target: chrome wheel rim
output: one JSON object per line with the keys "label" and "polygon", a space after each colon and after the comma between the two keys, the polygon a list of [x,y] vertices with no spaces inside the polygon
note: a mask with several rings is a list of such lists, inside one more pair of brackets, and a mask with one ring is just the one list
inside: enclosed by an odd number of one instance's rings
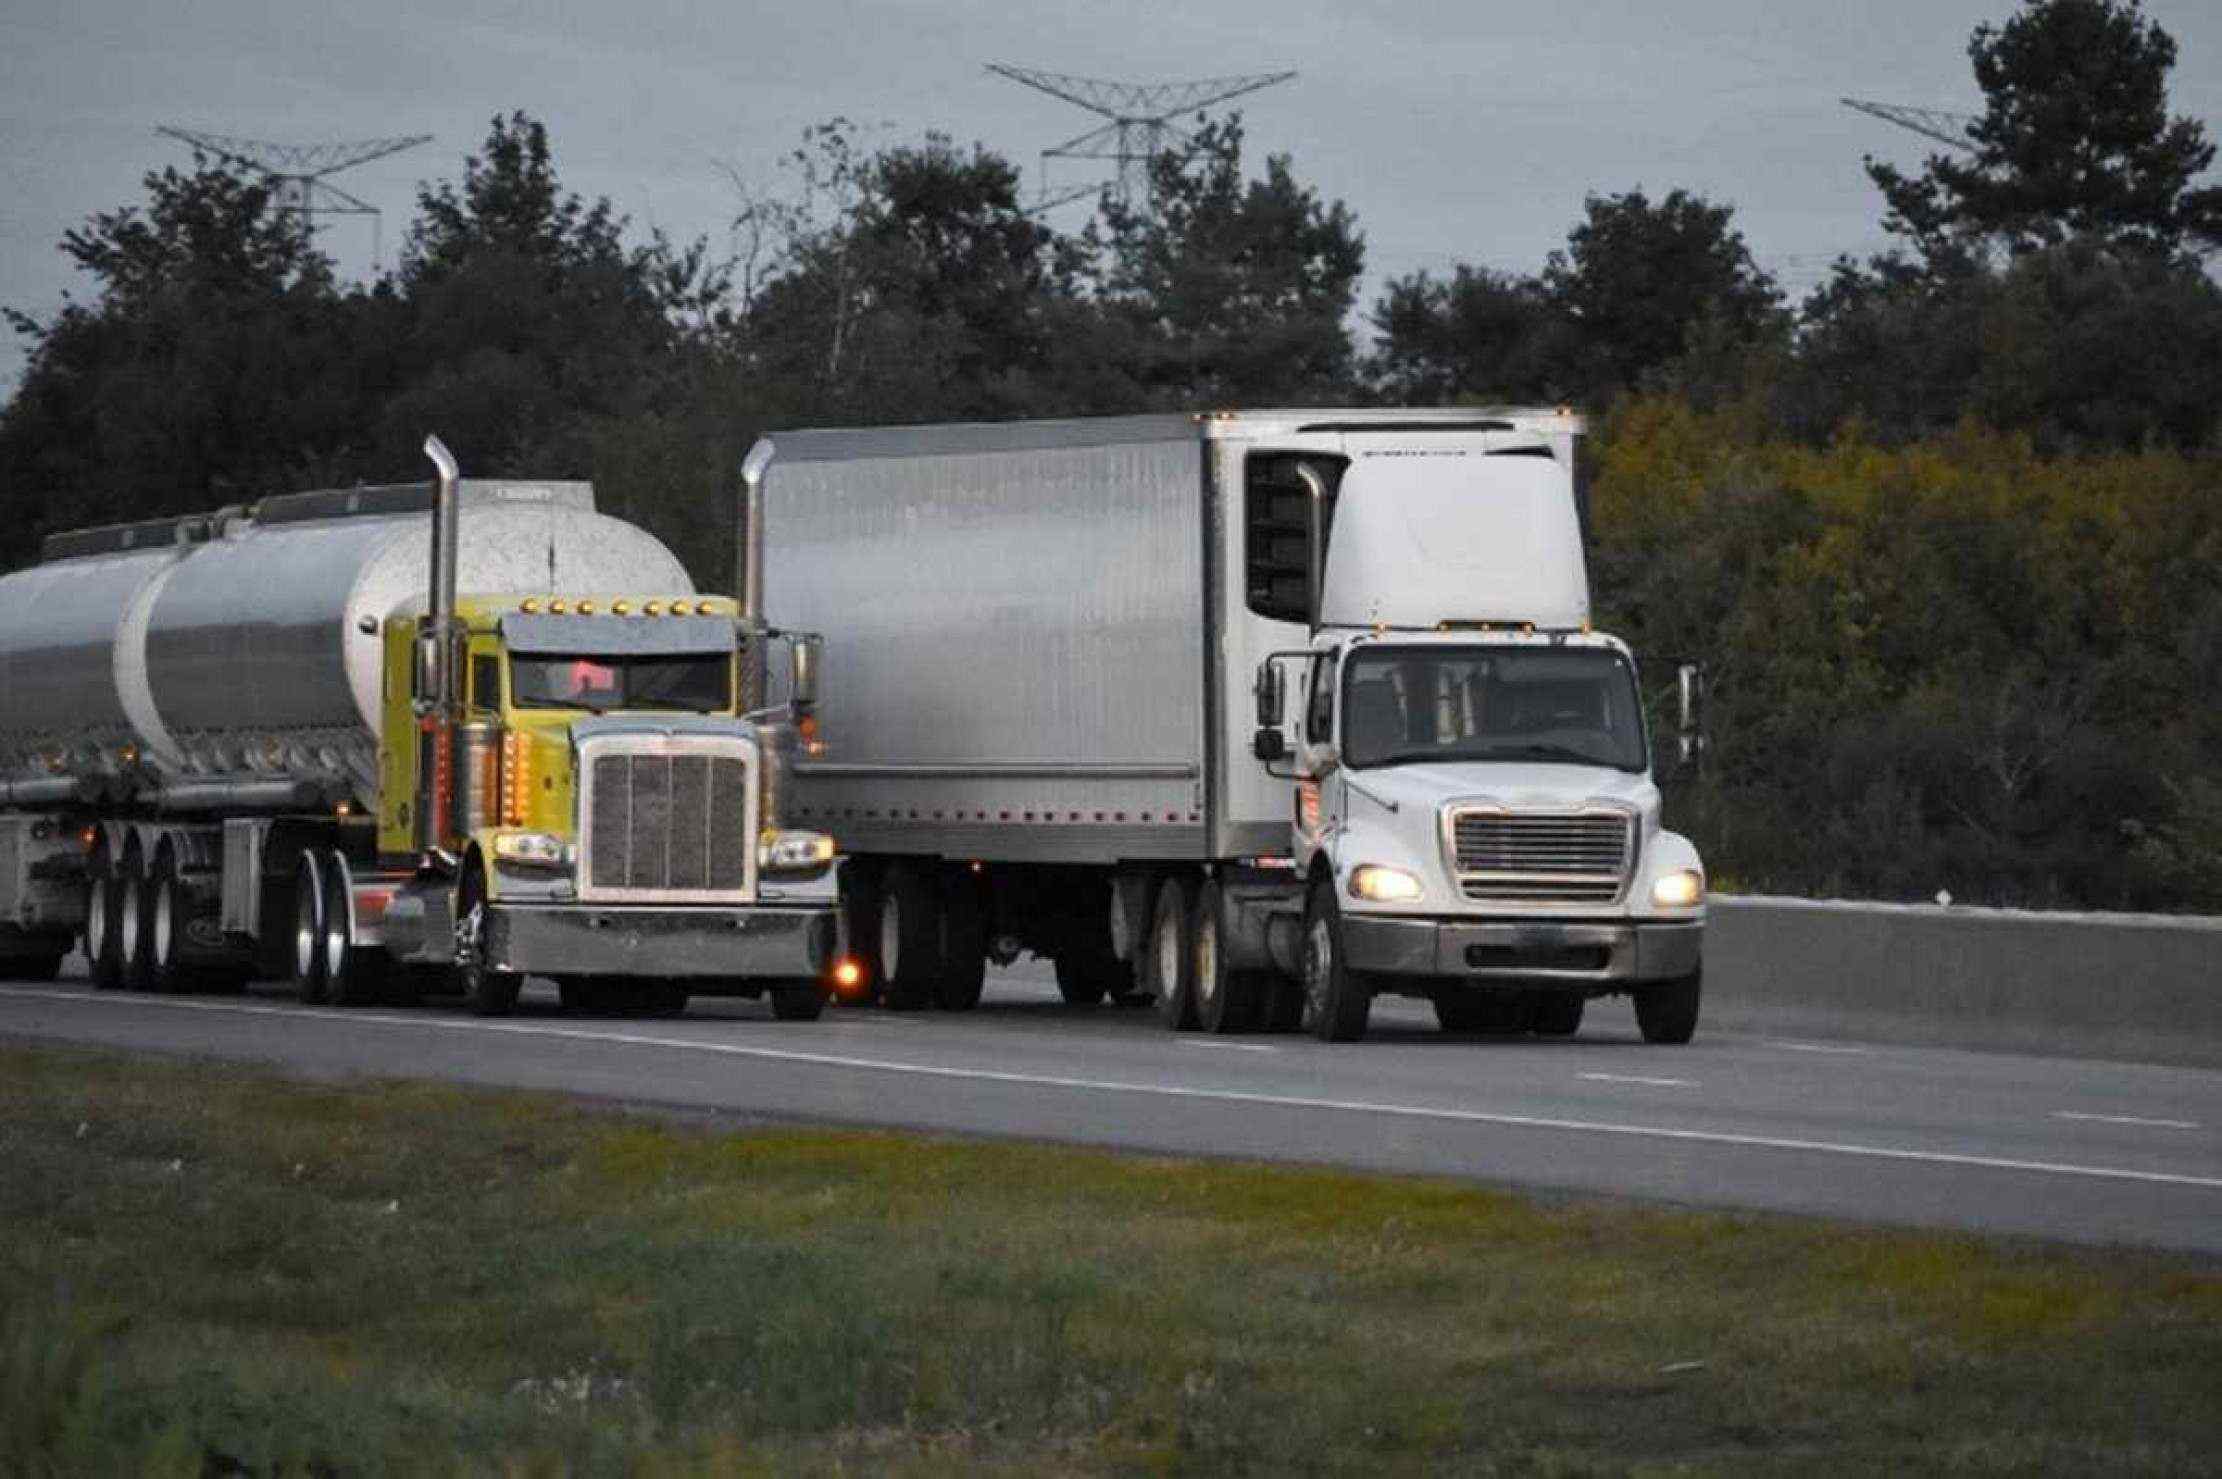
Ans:
{"label": "chrome wheel rim", "polygon": [[[307,981],[313,978],[317,961],[316,916],[316,901],[310,887],[296,886],[296,916],[294,960],[294,973],[297,981]],[[306,885],[312,880],[304,875],[297,881]]]}
{"label": "chrome wheel rim", "polygon": [[139,915],[141,885],[135,871],[127,874],[121,883],[117,925],[119,962],[127,972],[137,963],[140,942]]}
{"label": "chrome wheel rim", "polygon": [[1321,917],[1313,921],[1308,938],[1305,959],[1305,977],[1304,1024],[1307,1028],[1315,1026],[1326,1018],[1328,1005],[1328,987],[1333,961],[1333,942],[1327,919]]}
{"label": "chrome wheel rim", "polygon": [[1199,1007],[1208,1010],[1215,1003],[1218,989],[1216,921],[1210,911],[1204,911],[1197,921],[1196,971],[1194,989]]}
{"label": "chrome wheel rim", "polygon": [[895,895],[891,893],[882,898],[879,934],[879,951],[884,983],[890,983],[896,978],[899,968],[901,927],[900,906]]}
{"label": "chrome wheel rim", "polygon": [[112,885],[103,870],[94,875],[88,885],[86,941],[86,952],[88,960],[97,966],[106,949],[109,930],[109,891]]}
{"label": "chrome wheel rim", "polygon": [[1177,990],[1179,984],[1180,946],[1176,904],[1174,909],[1161,908],[1156,916],[1154,940],[1158,978],[1163,989],[1169,995]]}
{"label": "chrome wheel rim", "polygon": [[152,931],[150,943],[153,964],[159,970],[166,970],[172,963],[174,956],[174,896],[172,887],[158,880],[154,888]]}

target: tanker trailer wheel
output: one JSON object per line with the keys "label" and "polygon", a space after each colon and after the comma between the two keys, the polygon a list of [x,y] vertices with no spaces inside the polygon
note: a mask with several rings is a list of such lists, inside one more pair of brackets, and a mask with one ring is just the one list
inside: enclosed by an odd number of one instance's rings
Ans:
{"label": "tanker trailer wheel", "polygon": [[146,885],[146,922],[142,949],[145,959],[143,978],[146,988],[158,992],[182,992],[190,983],[190,973],[183,961],[191,903],[178,869],[174,851],[165,846],[159,853]]}
{"label": "tanker trailer wheel", "polygon": [[1158,1019],[1171,1030],[1192,1030],[1198,1023],[1194,996],[1196,953],[1196,887],[1192,878],[1170,873],[1159,882],[1148,932],[1144,940],[1140,968],[1143,989],[1155,996]]}
{"label": "tanker trailer wheel", "polygon": [[917,1010],[931,1004],[943,968],[941,923],[939,917],[940,894],[931,865],[896,863],[885,876],[879,902],[879,955],[882,968],[882,1004],[893,1011]]}
{"label": "tanker trailer wheel", "polygon": [[1322,1040],[1331,1042],[1356,1041],[1365,1034],[1371,1003],[1370,983],[1348,966],[1339,908],[1331,878],[1322,878],[1312,889],[1306,915],[1303,1028]]}
{"label": "tanker trailer wheel", "polygon": [[135,845],[127,849],[118,874],[119,885],[117,902],[118,960],[120,979],[127,990],[144,990],[148,984],[148,962],[147,939],[150,912],[147,906],[149,890],[143,855]]}
{"label": "tanker trailer wheel", "polygon": [[487,891],[482,862],[474,856],[467,864],[458,891],[455,913],[455,970],[458,986],[474,1016],[506,1016],[514,1010],[524,979],[518,974],[494,971],[487,966],[483,955]]}
{"label": "tanker trailer wheel", "polygon": [[327,1001],[329,986],[325,968],[323,868],[314,849],[304,849],[297,858],[293,881],[293,929],[290,982],[300,1002],[317,1006]]}
{"label": "tanker trailer wheel", "polygon": [[85,949],[91,982],[97,990],[115,990],[123,984],[120,962],[120,885],[113,862],[104,849],[90,864],[86,875]]}
{"label": "tanker trailer wheel", "polygon": [[1197,892],[1195,910],[1195,954],[1192,969],[1193,991],[1198,1025],[1207,1033],[1226,1034],[1250,1031],[1258,1025],[1268,982],[1260,972],[1232,969],[1227,963],[1224,944],[1227,937],[1224,893],[1217,879],[1207,879]]}
{"label": "tanker trailer wheel", "polygon": [[944,871],[941,903],[943,967],[934,988],[934,1005],[948,1011],[967,1011],[977,1006],[984,989],[987,942],[987,913],[981,878],[968,868],[959,866]]}
{"label": "tanker trailer wheel", "polygon": [[337,1006],[360,1006],[374,1001],[384,988],[385,960],[382,951],[358,947],[352,939],[352,872],[344,855],[335,849],[324,855],[321,900],[321,954],[328,1001]]}
{"label": "tanker trailer wheel", "polygon": [[1635,1013],[1640,1031],[1646,1042],[1660,1044],[1686,1044],[1692,1039],[1698,1020],[1702,990],[1702,967],[1686,976],[1636,987],[1633,994]]}

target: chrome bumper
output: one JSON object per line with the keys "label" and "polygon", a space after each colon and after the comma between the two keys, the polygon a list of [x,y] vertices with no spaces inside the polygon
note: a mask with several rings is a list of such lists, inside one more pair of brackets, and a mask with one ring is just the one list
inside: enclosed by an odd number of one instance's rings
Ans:
{"label": "chrome bumper", "polygon": [[714,978],[820,978],[830,969],[836,952],[836,909],[831,906],[751,906],[739,908],[510,905],[489,908],[484,943],[488,965],[501,972],[558,976],[606,975],[699,980]]}
{"label": "chrome bumper", "polygon": [[1702,952],[1703,923],[1474,922],[1345,915],[1343,921],[1345,955],[1353,969],[1384,974],[1484,980],[1554,980],[1572,983],[1609,983],[1660,980],[1685,976],[1698,969]]}

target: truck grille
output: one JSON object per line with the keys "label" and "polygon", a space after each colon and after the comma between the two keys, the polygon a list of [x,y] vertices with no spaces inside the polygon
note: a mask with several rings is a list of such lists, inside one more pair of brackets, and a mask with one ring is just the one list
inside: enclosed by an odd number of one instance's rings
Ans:
{"label": "truck grille", "polygon": [[747,885],[747,852],[751,837],[747,819],[748,765],[740,756],[705,753],[620,753],[595,756],[589,768],[588,878],[591,889],[685,893],[742,891]]}
{"label": "truck grille", "polygon": [[1462,891],[1468,899],[1558,903],[1612,903],[1620,897],[1632,868],[1632,818],[1626,813],[1606,811],[1545,814],[1462,808],[1450,813],[1451,840]]}

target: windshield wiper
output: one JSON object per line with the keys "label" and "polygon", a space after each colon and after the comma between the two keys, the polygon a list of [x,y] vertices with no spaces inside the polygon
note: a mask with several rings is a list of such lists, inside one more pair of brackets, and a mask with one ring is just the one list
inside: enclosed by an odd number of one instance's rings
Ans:
{"label": "windshield wiper", "polygon": [[1501,758],[1512,756],[1531,759],[1560,761],[1588,765],[1617,766],[1617,762],[1563,745],[1547,743],[1526,743],[1521,745],[1492,747],[1487,753],[1487,758]]}

